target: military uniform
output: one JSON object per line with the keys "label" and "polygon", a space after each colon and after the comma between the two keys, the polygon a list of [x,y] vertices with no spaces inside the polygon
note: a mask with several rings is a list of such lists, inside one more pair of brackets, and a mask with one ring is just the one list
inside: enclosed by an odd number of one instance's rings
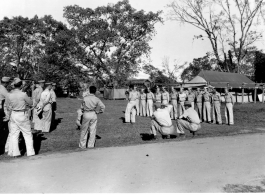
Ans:
{"label": "military uniform", "polygon": [[140,116],[146,116],[146,95],[147,97],[146,93],[141,93],[140,96]]}
{"label": "military uniform", "polygon": [[185,102],[187,97],[186,93],[182,92],[184,93],[179,93],[178,97],[179,101],[179,116],[183,114],[185,110],[184,103]]}
{"label": "military uniform", "polygon": [[136,113],[139,117],[140,113],[140,107],[139,109],[140,103],[140,92],[138,91],[136,91],[137,95],[136,102]]}
{"label": "military uniform", "polygon": [[[93,148],[95,145],[96,134],[97,122],[97,114],[99,113],[103,113],[105,109],[105,105],[103,104],[99,98],[97,98],[94,94],[90,94],[85,97],[84,98],[81,105],[81,108],[83,112],[83,119],[81,129],[81,133],[80,138],[79,147],[84,149],[84,148],[88,147],[89,148]],[[96,108],[99,107],[99,111],[96,111]],[[89,136],[89,140],[87,140],[88,138]]]}
{"label": "military uniform", "polygon": [[172,103],[173,108],[170,114],[171,115],[171,119],[177,119],[178,115],[178,106],[177,102],[178,94],[177,92],[172,92],[170,95],[171,101],[171,105]]}
{"label": "military uniform", "polygon": [[[28,114],[27,107],[28,106],[32,106],[32,102],[31,100],[27,95],[27,94],[18,89],[14,89],[9,95],[8,108],[9,109],[11,113],[9,126],[10,130],[10,137],[8,155],[13,156],[20,156],[20,152],[18,144],[18,141],[20,132],[22,132],[23,136],[25,140],[27,152],[27,156],[31,156],[36,154],[35,153],[33,146],[33,137],[31,131],[31,126]],[[18,78],[16,82],[17,82],[21,81]]]}
{"label": "military uniform", "polygon": [[126,123],[130,123],[131,121],[131,113],[133,108],[136,108],[136,100],[138,96],[138,95],[137,91],[131,91],[129,94],[129,101],[126,108],[125,115],[125,121]]}
{"label": "military uniform", "polygon": [[32,95],[33,103],[33,109],[34,107],[33,113],[33,117],[34,129],[37,130],[41,130],[42,128],[42,124],[41,120],[38,116],[37,114],[37,110],[36,107],[40,100],[41,94],[43,91],[42,87],[38,85],[36,89],[34,90]]}
{"label": "military uniform", "polygon": [[196,98],[196,103],[199,116],[201,121],[202,121],[203,117],[202,113],[203,107],[203,95],[201,93],[197,93]]}
{"label": "military uniform", "polygon": [[209,92],[204,92],[203,97],[203,118],[205,122],[207,122],[205,121],[211,122],[211,103],[210,105],[211,100],[211,96]]}
{"label": "military uniform", "polygon": [[225,112],[226,124],[233,125],[234,123],[233,108],[234,103],[233,96],[232,94],[228,92],[229,93],[225,94]]}
{"label": "military uniform", "polygon": [[146,94],[147,101],[147,105],[146,109],[147,113],[147,117],[148,115],[149,117],[153,115],[153,106],[154,94],[151,92],[150,92]]}
{"label": "military uniform", "polygon": [[162,103],[163,104],[168,105],[169,103],[169,94],[166,90],[164,93],[163,91],[161,95]]}
{"label": "military uniform", "polygon": [[195,94],[193,92],[190,92],[189,94],[188,92],[187,99],[191,104],[191,106],[194,110],[194,106]]}
{"label": "military uniform", "polygon": [[155,103],[161,103],[162,99],[162,95],[159,91],[159,93],[156,93],[155,96]]}
{"label": "military uniform", "polygon": [[57,105],[56,100],[56,95],[53,89],[50,90],[51,95],[52,107],[52,123],[51,121],[52,125],[53,129],[55,127],[54,124],[56,116]]}
{"label": "military uniform", "polygon": [[216,92],[216,93],[212,95],[213,112],[213,123],[217,123],[218,121],[218,124],[222,124],[221,113],[221,97],[220,93]]}

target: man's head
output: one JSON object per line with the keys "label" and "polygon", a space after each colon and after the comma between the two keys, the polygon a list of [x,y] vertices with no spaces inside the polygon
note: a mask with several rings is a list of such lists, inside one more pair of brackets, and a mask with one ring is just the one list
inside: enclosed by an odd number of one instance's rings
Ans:
{"label": "man's head", "polygon": [[45,89],[51,90],[52,86],[52,83],[50,82],[46,82],[45,85]]}
{"label": "man's head", "polygon": [[43,88],[45,84],[45,80],[41,80],[37,82],[40,84],[39,85]]}
{"label": "man's head", "polygon": [[10,81],[10,77],[2,77],[1,82],[2,85],[6,87]]}
{"label": "man's head", "polygon": [[147,91],[149,93],[151,91],[149,87],[148,86]]}
{"label": "man's head", "polygon": [[52,89],[55,90],[56,88],[56,83],[52,83]]}
{"label": "man's head", "polygon": [[140,91],[142,94],[146,91],[142,88]]}
{"label": "man's head", "polygon": [[213,92],[211,93],[216,94],[216,90],[213,86],[212,91]]}
{"label": "man's head", "polygon": [[134,85],[130,84],[132,85],[129,85],[129,90],[133,90],[134,89]]}
{"label": "man's head", "polygon": [[180,91],[181,94],[182,92],[183,94],[184,90],[181,86]]}
{"label": "man's head", "polygon": [[192,90],[191,86],[190,88],[189,86],[188,91],[191,92]]}
{"label": "man's head", "polygon": [[98,89],[94,86],[90,86],[89,89],[89,90],[91,94],[95,94],[97,90]]}
{"label": "man's head", "polygon": [[157,94],[159,91],[160,93],[160,88],[158,86],[156,89]]}
{"label": "man's head", "polygon": [[163,86],[162,89],[163,92],[166,92],[166,87]]}
{"label": "man's head", "polygon": [[14,88],[19,89],[21,89],[23,85],[23,83],[21,79],[19,78],[14,78],[13,83]]}
{"label": "man's head", "polygon": [[208,87],[204,87],[204,91],[207,92],[208,92]]}
{"label": "man's head", "polygon": [[191,102],[187,101],[185,101],[184,104],[185,109],[187,109],[191,107]]}
{"label": "man's head", "polygon": [[227,92],[228,94],[229,90],[226,86],[225,91],[226,94]]}
{"label": "man's head", "polygon": [[202,90],[199,88],[197,88],[197,92],[200,92]]}

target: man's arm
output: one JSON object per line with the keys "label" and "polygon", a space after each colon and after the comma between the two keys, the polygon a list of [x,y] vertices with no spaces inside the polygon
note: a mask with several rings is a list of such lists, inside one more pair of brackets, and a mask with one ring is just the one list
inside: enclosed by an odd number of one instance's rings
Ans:
{"label": "man's arm", "polygon": [[102,113],[105,111],[105,106],[99,98],[98,101],[99,111],[96,112],[97,114]]}
{"label": "man's arm", "polygon": [[33,104],[33,101],[30,99],[26,93],[23,94],[25,94],[24,97],[25,102],[30,106],[34,105]]}

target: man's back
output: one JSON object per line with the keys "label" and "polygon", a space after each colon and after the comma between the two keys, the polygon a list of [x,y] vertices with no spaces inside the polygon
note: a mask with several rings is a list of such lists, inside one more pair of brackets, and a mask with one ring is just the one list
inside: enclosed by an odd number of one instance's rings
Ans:
{"label": "man's back", "polygon": [[82,106],[83,111],[95,111],[98,106],[99,106],[100,110],[99,112],[103,112],[105,108],[105,106],[99,98],[97,98],[94,94],[90,94],[86,96],[85,96],[82,102],[81,108]]}
{"label": "man's back", "polygon": [[23,92],[18,89],[16,89],[12,91],[9,95],[8,101],[8,105],[10,110],[25,110],[27,105],[31,106],[32,105],[32,101],[30,99],[27,95],[27,94]]}
{"label": "man's back", "polygon": [[191,107],[192,108],[187,108],[189,109],[185,110],[183,115],[187,118],[190,122],[198,124],[200,123],[200,119],[197,112]]}
{"label": "man's back", "polygon": [[170,119],[170,114],[167,108],[163,108],[165,109],[156,109],[158,110],[154,112],[154,115],[155,119],[160,125],[165,126],[171,126],[172,124],[171,117]]}

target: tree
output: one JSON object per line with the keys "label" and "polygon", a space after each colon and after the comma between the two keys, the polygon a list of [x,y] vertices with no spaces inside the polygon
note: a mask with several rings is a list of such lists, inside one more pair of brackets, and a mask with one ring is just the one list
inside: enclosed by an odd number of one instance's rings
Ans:
{"label": "tree", "polygon": [[[171,11],[170,14],[170,19],[183,23],[188,23],[203,31],[210,42],[215,56],[216,57],[219,71],[227,71],[231,72],[232,70],[223,69],[221,65],[224,59],[221,58],[221,51],[225,56],[226,51],[230,49],[233,56],[233,61],[236,65],[235,71],[239,73],[244,73],[242,68],[247,52],[253,49],[252,45],[261,37],[261,33],[255,31],[254,27],[259,24],[258,21],[260,14],[262,14],[262,9],[264,5],[264,0],[257,0],[253,1],[249,0],[177,0],[168,5]],[[196,36],[194,37],[200,39],[205,37],[203,35]]]}
{"label": "tree", "polygon": [[159,69],[150,64],[147,64],[143,67],[144,73],[149,74],[149,79],[156,83],[164,83],[162,84],[174,83],[177,81],[165,75],[164,74],[163,70],[159,70]]}
{"label": "tree", "polygon": [[265,71],[265,54],[260,51],[256,51],[255,53],[254,68],[255,69],[254,74],[254,81],[258,83],[265,83],[265,77],[264,79]]}
{"label": "tree", "polygon": [[139,70],[142,56],[149,54],[150,50],[149,42],[155,33],[154,25],[159,22],[163,22],[160,16],[161,12],[154,13],[152,12],[146,13],[142,10],[138,11],[131,6],[127,0],[123,0],[115,4],[110,4],[106,6],[97,7],[96,9],[84,8],[77,6],[77,5],[64,7],[64,16],[72,28],[76,35],[76,39],[81,47],[79,54],[77,58],[81,64],[87,67],[91,74],[92,75],[99,79],[107,79],[114,81],[122,82],[123,79],[136,74]]}
{"label": "tree", "polygon": [[216,61],[215,59],[211,59],[209,53],[207,53],[206,56],[199,58],[197,58],[193,59],[193,62],[189,64],[189,66],[184,69],[181,75],[181,79],[184,81],[188,81],[192,79],[193,78],[198,75],[201,70],[215,70],[216,66]]}

